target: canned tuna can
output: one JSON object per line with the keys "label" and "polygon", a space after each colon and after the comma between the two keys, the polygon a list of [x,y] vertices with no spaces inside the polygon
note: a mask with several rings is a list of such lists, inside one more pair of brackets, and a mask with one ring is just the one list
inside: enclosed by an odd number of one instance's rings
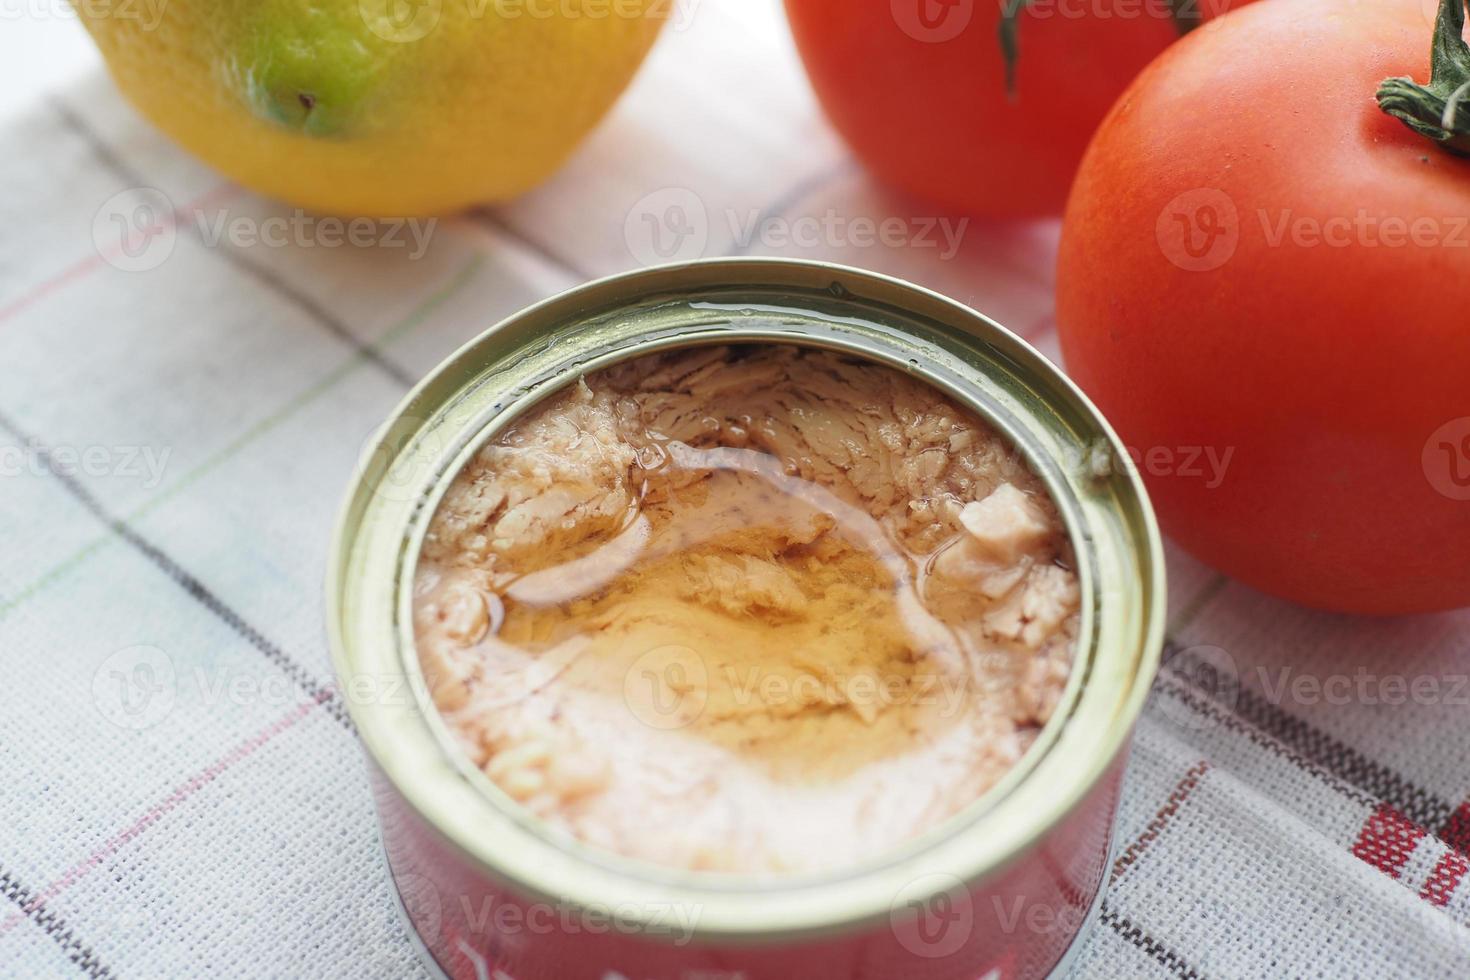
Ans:
{"label": "canned tuna can", "polygon": [[[1113,823],[1130,735],[1158,665],[1165,605],[1163,558],[1155,520],[1128,454],[1100,414],[1052,365],[1020,339],[968,307],[896,279],[822,263],[734,258],[655,268],[589,283],[516,314],[459,350],[418,385],[370,442],[337,526],[328,573],[328,630],[338,681],[366,748],[389,873],[430,972],[457,978],[520,980],[763,980],[779,978],[1032,978],[1061,971],[1096,913],[1109,870]],[[660,866],[557,834],[515,801],[462,750],[438,709],[418,655],[414,625],[415,571],[432,520],[458,474],[514,421],[594,372],[646,355],[703,345],[791,345],[891,367],[938,390],[1004,437],[1050,496],[1072,548],[1078,606],[1071,670],[1050,717],[1002,779],[937,826],[852,866],[783,875],[752,875]]]}

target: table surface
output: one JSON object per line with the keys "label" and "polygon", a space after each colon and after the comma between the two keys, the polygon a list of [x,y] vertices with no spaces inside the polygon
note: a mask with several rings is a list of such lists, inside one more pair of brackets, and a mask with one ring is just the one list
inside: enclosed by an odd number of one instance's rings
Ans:
{"label": "table surface", "polygon": [[0,125],[31,108],[45,93],[59,89],[69,82],[100,66],[101,60],[73,10],[65,0],[0,0]]}
{"label": "table surface", "polygon": [[[563,170],[524,199],[435,224],[425,252],[222,239],[209,232],[301,216],[233,185],[177,150],[120,102],[70,11],[58,0],[0,0],[0,126],[6,148],[0,172],[0,459],[23,461],[0,480],[0,652],[11,691],[0,724],[0,973],[30,976],[419,975],[383,877],[357,740],[328,681],[320,592],[329,524],[363,441],[411,381],[497,318],[577,282],[662,258],[743,252],[836,260],[910,278],[982,309],[1056,358],[1051,285],[1057,224],[950,223],[957,239],[888,248],[851,233],[857,222],[899,217],[910,229],[942,219],[873,185],[821,120],[775,0],[706,0],[684,30],[667,32],[628,94]],[[1470,613],[1371,621],[1310,613],[1229,582],[1170,547],[1170,655],[1139,725],[1117,828],[1119,857],[1098,925],[1082,947],[1076,973],[1094,977],[1470,976],[1470,827],[1466,663],[1470,663]],[[169,201],[177,226],[138,256],[108,244],[109,221],[152,196]],[[161,694],[143,706],[112,685],[136,681],[143,666]],[[1387,693],[1417,683],[1424,696]]]}

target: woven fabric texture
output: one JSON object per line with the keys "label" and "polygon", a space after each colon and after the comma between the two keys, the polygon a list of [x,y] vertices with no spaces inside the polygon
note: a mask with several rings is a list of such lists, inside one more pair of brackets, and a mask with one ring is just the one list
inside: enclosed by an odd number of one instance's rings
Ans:
{"label": "woven fabric texture", "polygon": [[[663,39],[627,97],[557,178],[516,203],[419,226],[351,232],[235,187],[179,151],[127,108],[104,78],[62,93],[4,131],[0,183],[0,655],[9,692],[0,719],[0,971],[5,976],[424,976],[391,902],[357,738],[330,681],[321,596],[329,530],[364,441],[417,377],[500,317],[585,279],[661,260],[723,254],[776,254],[841,261],[909,278],[978,307],[1056,357],[1051,301],[1056,225],[985,226],[928,216],[874,186],[821,121],[773,2],[709,4]],[[1470,765],[1470,613],[1374,622],[1310,613],[1231,584],[1172,549],[1169,655],[1137,732],[1119,822],[1115,879],[1074,969],[1081,977],[1470,977]],[[137,239],[148,214],[164,229]]]}

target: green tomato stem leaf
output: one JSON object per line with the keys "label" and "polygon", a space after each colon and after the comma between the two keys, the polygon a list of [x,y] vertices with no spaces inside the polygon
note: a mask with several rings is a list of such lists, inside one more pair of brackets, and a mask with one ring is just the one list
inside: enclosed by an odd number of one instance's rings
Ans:
{"label": "green tomato stem leaf", "polygon": [[[1004,63],[1006,94],[1013,103],[1019,98],[1016,80],[1016,73],[1020,53],[1018,31],[1019,18],[1030,0],[1001,0],[1001,14],[998,26],[998,39]],[[1166,0],[1172,20],[1180,36],[1187,34],[1204,22],[1198,0]]]}
{"label": "green tomato stem leaf", "polygon": [[1001,14],[998,26],[998,38],[1004,62],[1006,94],[1012,102],[1017,101],[1016,72],[1019,56],[1018,19],[1022,9],[1026,6],[1027,0],[1001,0]]}
{"label": "green tomato stem leaf", "polygon": [[1181,37],[1192,31],[1203,23],[1202,11],[1198,0],[1167,0],[1172,20],[1177,31]]}
{"label": "green tomato stem leaf", "polygon": [[1450,152],[1470,157],[1470,47],[1464,39],[1466,0],[1441,0],[1434,31],[1430,82],[1422,85],[1407,77],[1390,78],[1381,83],[1376,95],[1379,106],[1385,112],[1399,119],[1416,132],[1434,141]]}

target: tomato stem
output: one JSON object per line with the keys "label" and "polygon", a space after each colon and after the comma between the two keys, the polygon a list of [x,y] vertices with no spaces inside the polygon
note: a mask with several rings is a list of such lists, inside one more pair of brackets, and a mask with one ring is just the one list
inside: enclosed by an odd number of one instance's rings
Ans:
{"label": "tomato stem", "polygon": [[1376,98],[1383,111],[1399,119],[1415,131],[1439,144],[1450,152],[1470,156],[1470,50],[1464,38],[1466,0],[1441,0],[1435,26],[1430,81],[1422,86],[1409,77],[1390,78],[1381,83]]}
{"label": "tomato stem", "polygon": [[[1003,58],[1007,96],[1013,102],[1017,100],[1016,72],[1019,56],[1018,19],[1030,0],[1001,0],[1001,13],[998,28],[998,38]],[[1202,23],[1202,17],[1196,0],[1163,0],[1168,5],[1171,18],[1180,36],[1187,34]]]}
{"label": "tomato stem", "polygon": [[1019,54],[1017,18],[1028,0],[1002,0],[1000,20],[998,26],[998,36],[1004,64],[1006,93],[1009,99],[1014,102],[1018,96],[1016,85],[1016,70]]}
{"label": "tomato stem", "polygon": [[1202,23],[1202,14],[1196,0],[1166,0],[1170,9],[1170,16],[1178,33],[1181,37],[1192,31]]}

